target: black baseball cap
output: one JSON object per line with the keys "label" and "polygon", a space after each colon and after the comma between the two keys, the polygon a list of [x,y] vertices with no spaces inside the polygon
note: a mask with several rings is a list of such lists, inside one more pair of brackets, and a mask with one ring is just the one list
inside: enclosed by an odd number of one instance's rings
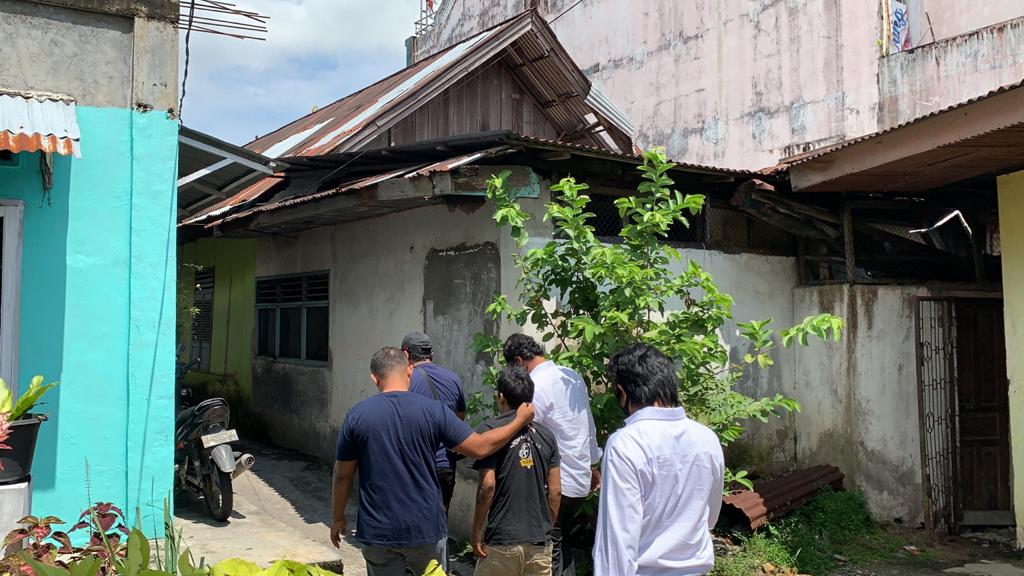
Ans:
{"label": "black baseball cap", "polygon": [[429,356],[432,352],[432,343],[430,338],[427,334],[420,332],[410,332],[402,339],[401,349],[413,353],[423,356]]}

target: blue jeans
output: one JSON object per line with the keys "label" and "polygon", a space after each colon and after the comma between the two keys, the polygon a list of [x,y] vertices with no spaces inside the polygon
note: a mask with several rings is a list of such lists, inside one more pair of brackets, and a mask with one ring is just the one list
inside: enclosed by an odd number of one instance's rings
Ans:
{"label": "blue jeans", "polygon": [[393,548],[389,547],[365,546],[362,551],[366,564],[368,576],[405,576],[407,567],[414,576],[423,576],[431,560],[437,560],[446,575],[448,571],[447,552],[447,535],[437,543],[414,547],[401,547]]}

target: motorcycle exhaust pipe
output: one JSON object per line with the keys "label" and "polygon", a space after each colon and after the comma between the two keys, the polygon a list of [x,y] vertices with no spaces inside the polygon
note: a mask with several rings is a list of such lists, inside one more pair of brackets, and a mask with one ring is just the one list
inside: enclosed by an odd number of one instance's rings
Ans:
{"label": "motorcycle exhaust pipe", "polygon": [[236,459],[236,467],[232,474],[232,479],[236,478],[243,473],[251,469],[255,462],[255,457],[247,453],[240,456]]}

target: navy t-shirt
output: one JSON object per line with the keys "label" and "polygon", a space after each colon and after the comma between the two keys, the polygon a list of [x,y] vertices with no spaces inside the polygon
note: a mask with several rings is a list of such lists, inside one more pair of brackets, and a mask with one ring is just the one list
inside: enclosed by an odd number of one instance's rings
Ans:
{"label": "navy t-shirt", "polygon": [[[466,401],[461,380],[454,372],[433,363],[429,362],[415,366],[411,380],[410,391],[431,399],[435,399],[430,384],[430,377],[432,377],[438,396],[438,400],[454,413],[466,412]],[[435,463],[437,467],[452,469],[456,468],[456,462],[443,444],[438,444]]]}
{"label": "navy t-shirt", "polygon": [[436,543],[447,533],[441,493],[435,469],[435,447],[440,443],[452,449],[463,442],[472,434],[471,429],[452,412],[436,401],[408,392],[389,392],[376,395],[360,402],[349,411],[339,434],[337,449],[337,461],[358,461],[359,491],[359,508],[356,537],[362,544],[386,547],[412,547]]}

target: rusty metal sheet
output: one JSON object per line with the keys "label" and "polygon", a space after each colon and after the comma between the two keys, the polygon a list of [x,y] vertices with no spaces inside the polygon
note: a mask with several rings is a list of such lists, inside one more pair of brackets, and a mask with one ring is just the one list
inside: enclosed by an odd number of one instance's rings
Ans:
{"label": "rusty metal sheet", "polygon": [[246,148],[270,157],[316,156],[358,149],[380,133],[445,90],[497,62],[504,63],[544,108],[545,115],[559,132],[559,140],[569,140],[615,151],[632,152],[632,134],[625,132],[631,125],[626,116],[598,92],[591,99],[591,84],[571,59],[548,26],[534,13],[526,12],[471,37],[248,144]]}
{"label": "rusty metal sheet", "polygon": [[509,149],[509,146],[499,146],[490,149],[456,156],[439,162],[409,166],[361,178],[337,187],[312,194],[294,197],[244,210],[207,224],[207,228],[217,226],[224,223],[256,214],[268,212],[363,189],[396,178],[402,177],[407,178],[424,177],[436,173],[447,172],[481,158],[490,157]]}
{"label": "rusty metal sheet", "polygon": [[756,483],[753,490],[742,490],[731,493],[724,498],[723,514],[735,517],[744,517],[750,528],[755,530],[771,520],[782,516],[812,499],[827,486],[842,490],[844,475],[837,467],[829,465],[822,465],[794,472],[778,478]]}
{"label": "rusty metal sheet", "polygon": [[39,151],[80,157],[80,135],[77,123],[75,101],[71,97],[50,93],[15,91],[0,89],[0,149],[16,152],[32,152]]}
{"label": "rusty metal sheet", "polygon": [[239,207],[257,199],[283,181],[283,174],[275,174],[274,176],[265,178],[247,187],[237,194],[211,206],[188,218],[179,222],[178,226],[185,226],[201,224],[209,220],[229,213],[233,209]]}

